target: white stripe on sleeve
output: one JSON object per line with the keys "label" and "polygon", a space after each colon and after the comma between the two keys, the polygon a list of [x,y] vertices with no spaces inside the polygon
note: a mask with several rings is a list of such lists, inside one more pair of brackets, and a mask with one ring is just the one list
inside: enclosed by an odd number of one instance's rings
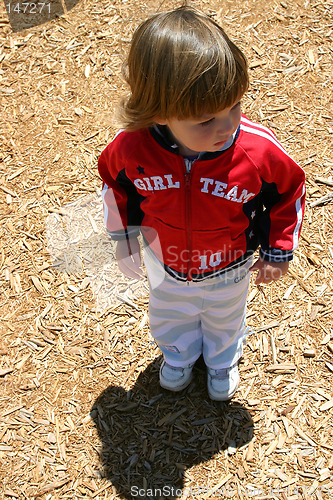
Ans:
{"label": "white stripe on sleeve", "polygon": [[297,215],[297,223],[294,230],[293,235],[293,250],[294,250],[298,247],[299,241],[299,234],[300,228],[302,221],[302,205],[301,200],[305,193],[305,186],[303,186],[302,194],[296,201],[296,205],[295,203]]}

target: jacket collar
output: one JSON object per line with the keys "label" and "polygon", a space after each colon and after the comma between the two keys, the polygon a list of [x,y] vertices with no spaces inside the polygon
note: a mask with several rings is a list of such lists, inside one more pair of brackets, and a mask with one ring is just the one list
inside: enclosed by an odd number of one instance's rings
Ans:
{"label": "jacket collar", "polygon": [[[149,129],[151,134],[156,141],[165,149],[175,154],[180,154],[178,145],[174,141],[169,129],[166,125],[155,125]],[[235,142],[239,134],[240,130],[240,125],[236,131],[224,145],[221,149],[215,152],[208,152],[204,151],[199,153],[198,159],[205,160],[213,159],[219,157],[223,152],[231,147]]]}

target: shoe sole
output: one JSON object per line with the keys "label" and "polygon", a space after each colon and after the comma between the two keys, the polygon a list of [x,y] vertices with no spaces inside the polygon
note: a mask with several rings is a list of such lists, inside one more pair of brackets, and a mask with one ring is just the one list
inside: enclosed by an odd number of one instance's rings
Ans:
{"label": "shoe sole", "polygon": [[212,394],[209,389],[210,388],[206,388],[208,389],[208,393],[211,400],[216,401],[229,401],[234,396],[237,391],[239,386],[239,381],[236,387],[230,396],[229,394],[228,397],[220,397],[217,395]]}

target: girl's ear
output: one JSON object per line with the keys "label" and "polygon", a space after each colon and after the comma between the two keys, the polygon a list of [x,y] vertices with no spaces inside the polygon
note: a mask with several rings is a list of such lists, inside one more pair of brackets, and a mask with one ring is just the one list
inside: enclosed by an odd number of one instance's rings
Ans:
{"label": "girl's ear", "polygon": [[163,119],[158,116],[156,117],[155,117],[153,121],[155,121],[153,122],[159,125],[167,125],[168,121],[165,119]]}

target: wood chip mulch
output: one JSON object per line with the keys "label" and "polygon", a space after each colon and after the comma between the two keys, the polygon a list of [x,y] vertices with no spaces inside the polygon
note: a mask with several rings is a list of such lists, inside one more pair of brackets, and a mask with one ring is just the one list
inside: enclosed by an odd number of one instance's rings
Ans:
{"label": "wood chip mulch", "polygon": [[68,13],[44,25],[13,34],[7,18],[4,3],[0,3],[0,203],[1,236],[0,263],[0,496],[4,499],[98,499],[165,498],[287,500],[333,498],[333,393],[332,389],[333,355],[332,311],[333,263],[332,217],[333,185],[332,138],[333,130],[333,2],[328,0],[262,0],[188,1],[220,22],[249,58],[251,87],[242,104],[245,115],[271,128],[287,150],[306,171],[308,196],[302,237],[289,273],[280,283],[250,288],[247,322],[252,330],[241,362],[241,387],[230,404],[213,403],[206,394],[204,366],[199,361],[195,378],[189,389],[177,395],[159,389],[158,376],[160,354],[149,333],[146,284],[144,280],[137,289],[114,270],[113,251],[101,222],[100,183],[96,166],[98,156],[116,131],[112,109],[126,90],[120,72],[134,27],[151,13],[180,5],[180,1],[83,0]]}

